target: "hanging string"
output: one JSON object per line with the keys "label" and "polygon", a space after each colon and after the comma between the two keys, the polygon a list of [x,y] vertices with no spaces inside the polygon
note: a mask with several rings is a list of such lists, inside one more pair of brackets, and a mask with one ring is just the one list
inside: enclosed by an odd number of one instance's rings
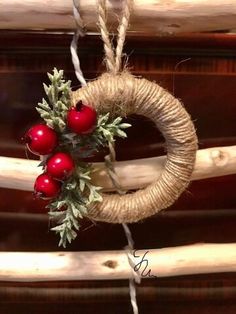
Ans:
{"label": "hanging string", "polygon": [[[133,309],[133,314],[139,314],[136,295],[136,287],[135,283],[139,283],[141,282],[141,278],[138,273],[134,270],[135,266],[134,257],[132,253],[134,250],[134,243],[131,232],[127,224],[123,223],[122,224],[127,240],[128,244],[125,248],[127,255],[128,260],[132,271],[133,277],[129,279],[129,287],[131,304]],[[116,157],[114,145],[110,144],[109,147],[109,155],[105,156],[105,163],[108,174],[117,192],[121,195],[125,194],[125,192],[122,188],[118,177],[114,167],[114,163],[116,159]]]}
{"label": "hanging string", "polygon": [[140,284],[141,280],[141,277],[138,272],[134,270],[135,268],[136,263],[135,263],[133,254],[134,248],[134,243],[131,232],[127,224],[123,223],[122,225],[127,239],[128,244],[129,245],[125,247],[129,263],[130,266],[132,271],[133,276],[134,277],[129,279],[129,287],[131,304],[133,309],[133,313],[136,314],[140,313],[139,312],[138,309],[136,293],[136,287],[135,283],[136,283]]}
{"label": "hanging string", "polygon": [[[125,38],[129,22],[131,6],[132,0],[125,0],[121,19],[118,28],[117,45],[115,50],[109,38],[109,33],[107,27],[107,17],[106,0],[98,0],[98,19],[99,25],[101,32],[101,36],[104,43],[105,56],[106,56],[105,60],[108,72],[109,72],[115,75],[120,71],[122,63],[122,55]],[[129,279],[129,287],[131,304],[133,309],[133,314],[138,314],[138,308],[136,294],[136,289],[135,282],[140,283],[140,277],[138,273],[134,271],[134,266],[135,266],[133,254],[132,253],[134,249],[134,243],[131,232],[127,224],[123,223],[122,225],[127,239],[128,245],[125,249],[127,254],[128,259],[133,275],[133,277]],[[114,145],[109,144],[109,155],[105,156],[105,164],[110,178],[116,190],[120,195],[124,195],[125,193],[120,184],[119,179],[114,168],[114,164],[116,157]]]}
{"label": "hanging string", "polygon": [[[106,10],[106,0],[99,0],[98,3],[99,23],[105,51],[107,68],[110,72],[114,74],[118,73],[121,67],[123,46],[129,21],[130,14],[131,0],[126,0],[121,21],[118,28],[118,35],[116,51],[114,49],[109,38],[109,33],[106,26],[107,11]],[[74,67],[76,76],[80,82],[82,86],[87,85],[86,81],[81,70],[79,58],[77,54],[77,46],[79,37],[85,35],[83,23],[80,15],[74,0],[73,1],[73,12],[77,28],[73,37],[70,48],[72,60]],[[131,303],[134,314],[138,314],[138,307],[136,297],[136,289],[135,282],[140,283],[141,278],[138,273],[134,271],[134,258],[132,253],[134,249],[134,243],[131,232],[127,224],[122,224],[127,239],[128,245],[125,247],[129,263],[132,270],[133,278],[129,278],[129,286]],[[126,193],[121,187],[119,180],[114,168],[113,164],[116,160],[115,155],[115,150],[113,145],[109,143],[109,149],[110,153],[105,158],[105,162],[110,178],[118,193],[122,195]]]}
{"label": "hanging string", "polygon": [[104,44],[104,48],[106,57],[105,60],[107,68],[108,71],[116,73],[115,72],[115,64],[114,53],[112,45],[109,37],[109,33],[106,26],[107,20],[106,0],[99,0],[97,9],[98,11],[98,24],[100,28],[101,36]]}
{"label": "hanging string", "polygon": [[[116,74],[120,71],[122,63],[122,55],[125,38],[129,22],[131,6],[131,0],[125,0],[122,16],[118,27],[117,44],[115,51],[113,47],[109,37],[109,33],[107,27],[107,19],[106,0],[98,0],[98,17],[101,34],[104,44],[105,55],[106,57],[105,59],[108,72]],[[129,287],[131,304],[133,309],[133,314],[138,314],[138,308],[136,294],[136,289],[135,282],[140,283],[141,278],[138,273],[134,271],[135,264],[133,259],[134,258],[132,253],[134,249],[134,243],[131,232],[127,224],[123,223],[122,225],[129,245],[125,247],[128,259],[133,275],[133,277],[129,279]],[[124,195],[125,193],[120,184],[119,179],[114,168],[114,164],[116,157],[114,145],[109,144],[109,155],[105,156],[105,164],[110,178],[116,190],[120,195]]]}
{"label": "hanging string", "polygon": [[122,188],[119,182],[119,179],[115,170],[114,167],[113,163],[114,163],[116,159],[116,155],[115,151],[114,144],[112,145],[109,141],[109,154],[104,157],[106,167],[111,181],[116,190],[120,195],[124,195],[126,193]]}
{"label": "hanging string", "polygon": [[125,0],[121,19],[118,28],[117,41],[117,45],[115,50],[110,40],[109,32],[107,28],[107,15],[106,0],[98,0],[98,24],[100,28],[101,34],[102,39],[104,43],[105,56],[105,60],[108,72],[113,74],[117,74],[120,70],[122,62],[122,54],[127,30],[129,23],[130,13],[132,4],[132,0]]}
{"label": "hanging string", "polygon": [[116,55],[115,59],[116,71],[118,72],[120,69],[122,64],[121,63],[123,54],[122,54],[127,30],[129,25],[130,14],[131,10],[131,6],[132,2],[130,0],[126,0],[128,1],[125,1],[125,5],[123,10],[123,14],[121,20],[119,24],[118,31],[118,36],[116,50],[115,56]]}
{"label": "hanging string", "polygon": [[73,0],[73,11],[74,17],[76,24],[76,29],[71,42],[70,49],[71,54],[72,62],[74,66],[75,73],[77,78],[81,84],[83,86],[87,85],[86,81],[83,75],[83,73],[80,66],[80,61],[77,52],[78,45],[78,41],[79,37],[83,37],[85,34],[85,30],[79,11],[77,8],[75,1],[76,0]]}

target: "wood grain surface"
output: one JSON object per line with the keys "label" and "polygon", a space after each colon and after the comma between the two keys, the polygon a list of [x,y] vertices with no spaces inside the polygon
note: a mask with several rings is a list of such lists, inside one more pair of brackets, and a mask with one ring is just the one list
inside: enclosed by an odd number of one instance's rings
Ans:
{"label": "wood grain surface", "polygon": [[[197,34],[165,37],[141,37],[129,36],[124,50],[129,55],[129,68],[136,75],[142,75],[159,83],[183,101],[186,108],[191,114],[198,132],[200,148],[236,145],[235,127],[236,71],[235,60],[236,39],[235,35],[213,34]],[[34,107],[43,95],[42,82],[46,81],[46,72],[51,71],[54,66],[65,69],[66,77],[72,79],[74,88],[79,86],[74,75],[68,48],[71,38],[69,34],[6,32],[0,32],[0,105],[2,109],[0,117],[0,152],[2,156],[26,158],[23,146],[19,140],[26,129],[38,120]],[[228,243],[236,241],[235,225],[236,221],[235,198],[236,175],[195,181],[172,207],[152,218],[131,226],[136,248],[142,249],[148,247],[152,249],[206,242]],[[79,282],[28,284],[0,283],[0,312],[5,314],[10,313],[65,313],[93,313],[96,305],[96,313],[131,313],[127,281],[95,282]],[[236,310],[235,297],[236,275],[222,273],[213,275],[200,275],[144,281],[138,289],[138,300],[141,313],[187,314],[191,313],[216,314],[234,314]],[[50,232],[44,202],[33,199],[31,192],[4,189],[0,189],[0,251],[58,251],[57,238]],[[127,141],[119,141],[117,147],[117,160],[144,158],[165,155],[165,147],[162,137],[150,122],[140,117],[131,117],[132,128]],[[81,251],[120,250],[127,244],[120,225],[98,224],[84,220],[78,239],[70,246],[69,251]],[[104,70],[102,62],[103,54],[99,37],[88,37],[80,40],[79,51],[81,62],[86,78],[92,79]],[[92,161],[101,161],[104,155],[103,151]]]}
{"label": "wood grain surface", "polygon": [[[134,2],[130,24],[130,30],[134,32],[146,32],[153,35],[160,34],[171,34],[175,33],[229,30],[236,28],[235,16],[236,4],[235,0],[220,0],[216,1],[198,0],[186,0],[182,1],[178,0],[136,0]],[[61,30],[72,30],[75,26],[72,11],[72,2],[68,0],[56,0],[52,1],[42,0],[24,0],[23,2],[19,0],[7,0],[0,3],[0,29],[37,30],[44,30],[48,29]],[[77,3],[81,15],[88,31],[97,31],[97,4],[96,0],[83,0]],[[122,6],[122,1],[107,1],[107,6],[111,12],[108,16],[108,20],[109,26],[112,31],[116,30],[117,22]]]}

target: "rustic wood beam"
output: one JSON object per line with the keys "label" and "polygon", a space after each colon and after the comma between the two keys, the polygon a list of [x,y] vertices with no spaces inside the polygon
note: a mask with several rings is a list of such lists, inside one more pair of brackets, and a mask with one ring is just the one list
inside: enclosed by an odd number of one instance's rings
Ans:
{"label": "rustic wood beam", "polygon": [[[218,0],[216,1],[202,0],[135,0],[130,25],[130,31],[149,33],[153,35],[158,34],[170,34],[188,32],[195,32],[225,30],[230,30],[236,28],[236,0]],[[72,1],[66,0],[54,0],[50,1],[46,0],[6,0],[0,2],[0,29],[42,30],[72,30],[75,26],[72,11]],[[80,11],[86,27],[89,32],[97,31],[97,21],[96,0],[80,0]],[[122,5],[122,1],[106,1],[111,12],[108,21],[111,31],[115,30],[117,26],[117,15],[120,11]]]}
{"label": "rustic wood beam", "polygon": [[[114,165],[122,186],[127,190],[142,188],[148,185],[156,179],[158,179],[165,164],[166,156],[165,156],[133,160],[116,162]],[[218,147],[198,150],[194,171],[192,175],[192,180],[196,180],[232,174],[236,174],[236,146],[230,146],[226,147]],[[32,191],[35,178],[43,171],[38,166],[39,162],[37,161],[24,159],[4,157],[0,157],[0,187]],[[113,185],[108,176],[103,162],[98,163],[94,163],[95,170],[92,176],[92,180],[95,185],[103,187],[103,191],[110,191],[114,189]]]}
{"label": "rustic wood beam", "polygon": [[[126,251],[107,251],[85,252],[61,252],[39,253],[32,252],[28,253],[18,252],[0,252],[0,281],[30,282],[37,281],[58,281],[81,280],[104,280],[127,279],[134,275],[127,259]],[[183,275],[211,273],[232,272],[236,272],[236,242],[229,244],[199,244],[186,246],[158,249],[132,251],[134,264],[141,277],[150,278],[151,276],[160,277],[179,276]]]}
{"label": "rustic wood beam", "polygon": [[[112,286],[105,287],[101,285],[95,287],[91,286],[87,287],[85,286],[80,287],[80,282],[71,288],[66,283],[60,282],[64,286],[59,286],[59,282],[55,282],[56,288],[51,281],[50,287],[43,287],[40,283],[30,283],[29,287],[27,283],[14,284],[12,287],[9,282],[1,283],[0,290],[1,310],[3,305],[7,303],[10,305],[20,303],[34,304],[37,303],[47,303],[49,308],[52,304],[61,304],[64,308],[66,304],[71,305],[69,304],[88,303],[104,302],[107,305],[115,304],[115,302],[127,302],[129,295],[129,286]],[[147,285],[137,285],[136,288],[138,300],[154,302],[152,301],[155,300],[155,305],[166,303],[186,302],[188,303],[205,301],[203,302],[217,303],[220,298],[221,303],[231,301],[235,302],[236,292],[236,287],[232,286],[222,285],[220,281],[218,285],[212,285],[209,287],[204,287],[201,281],[193,284],[195,286],[183,287],[184,283],[182,280],[177,287],[173,282],[168,282],[168,286],[164,286],[160,284],[145,286]]]}

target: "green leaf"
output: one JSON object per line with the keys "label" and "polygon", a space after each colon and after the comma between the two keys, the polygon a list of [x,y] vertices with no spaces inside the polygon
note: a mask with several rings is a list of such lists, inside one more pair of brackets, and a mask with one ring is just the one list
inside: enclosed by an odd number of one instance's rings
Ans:
{"label": "green leaf", "polygon": [[55,127],[54,126],[53,120],[51,119],[45,119],[47,118],[44,119],[47,125],[51,128]]}
{"label": "green leaf", "polygon": [[45,111],[45,110],[38,107],[36,107],[37,112],[39,113],[42,118],[50,118],[50,115],[48,111]]}
{"label": "green leaf", "polygon": [[86,206],[79,204],[78,205],[80,213],[81,211],[82,216],[85,216],[88,212],[88,210]]}
{"label": "green leaf", "polygon": [[82,179],[79,180],[79,185],[81,192],[83,192],[85,187],[85,181]]}
{"label": "green leaf", "polygon": [[[87,172],[85,173],[84,174],[79,172],[79,177],[82,179],[87,180],[85,181],[90,181],[91,179],[88,173]],[[77,170],[79,171],[79,169]]]}
{"label": "green leaf", "polygon": [[38,107],[39,107],[45,110],[46,111],[51,111],[51,109],[49,105],[43,97],[42,102],[43,103],[38,103]]}
{"label": "green leaf", "polygon": [[108,141],[112,141],[112,136],[111,132],[106,129],[101,127],[101,130],[104,136]]}
{"label": "green leaf", "polygon": [[62,85],[58,87],[58,90],[62,92],[68,92],[66,91],[70,90],[71,86],[71,81],[67,81],[67,82],[60,84]]}
{"label": "green leaf", "polygon": [[63,236],[61,234],[60,237],[61,237],[58,245],[59,247],[62,246],[64,248],[66,248],[66,242]]}
{"label": "green leaf", "polygon": [[67,113],[68,109],[67,106],[61,101],[60,100],[56,102],[55,107],[62,112],[66,111]]}
{"label": "green leaf", "polygon": [[117,129],[116,132],[119,137],[126,138],[127,136],[125,132],[119,129]]}
{"label": "green leaf", "polygon": [[75,204],[74,206],[73,202],[70,206],[71,206],[71,208],[73,215],[77,218],[83,218],[83,217],[79,210],[76,206]]}
{"label": "green leaf", "polygon": [[112,123],[114,125],[115,125],[119,124],[122,120],[122,118],[121,117],[117,117]]}
{"label": "green leaf", "polygon": [[68,203],[67,202],[66,200],[59,201],[61,200],[57,200],[53,202],[52,202],[47,205],[48,208],[55,209],[59,210],[61,208]]}
{"label": "green leaf", "polygon": [[123,124],[119,124],[119,128],[124,129],[131,127],[131,124],[127,123],[121,123]]}
{"label": "green leaf", "polygon": [[49,216],[54,217],[61,217],[66,214],[66,211],[50,211],[48,212]]}
{"label": "green leaf", "polygon": [[64,230],[64,228],[63,224],[61,225],[59,225],[51,228],[51,230],[56,232],[56,233],[60,232]]}
{"label": "green leaf", "polygon": [[73,221],[73,225],[74,229],[79,230],[80,226],[77,218],[72,218]]}
{"label": "green leaf", "polygon": [[[68,231],[66,234],[67,235],[65,235],[68,242],[71,243],[73,239],[74,240],[77,236],[77,234],[72,228],[69,233]],[[63,247],[65,245],[64,243]]]}
{"label": "green leaf", "polygon": [[99,126],[106,123],[108,121],[110,113],[108,111],[108,113],[104,115],[100,115],[98,118],[98,126]]}
{"label": "green leaf", "polygon": [[52,83],[54,80],[54,75],[56,74],[53,75],[49,73],[47,73],[49,79]]}
{"label": "green leaf", "polygon": [[96,187],[90,184],[88,185],[87,185],[90,191],[89,192],[88,202],[91,203],[99,201],[103,200],[102,199],[101,195],[96,191],[100,189],[100,187]]}
{"label": "green leaf", "polygon": [[102,197],[99,193],[95,192],[94,191],[93,196],[92,202],[102,202],[103,198]]}
{"label": "green leaf", "polygon": [[44,82],[43,84],[44,90],[46,94],[47,95],[48,95],[50,87],[48,87]]}

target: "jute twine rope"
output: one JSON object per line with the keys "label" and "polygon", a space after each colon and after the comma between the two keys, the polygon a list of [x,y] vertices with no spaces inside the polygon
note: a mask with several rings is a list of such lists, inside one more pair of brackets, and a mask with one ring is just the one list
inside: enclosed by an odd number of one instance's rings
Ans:
{"label": "jute twine rope", "polygon": [[103,0],[99,0],[98,6],[99,20],[106,58],[106,63],[108,72],[73,93],[72,98],[72,103],[74,104],[81,100],[95,108],[100,113],[111,112],[112,115],[116,115],[124,117],[131,114],[136,114],[145,116],[153,120],[165,138],[167,147],[167,157],[164,169],[160,178],[144,189],[124,195],[114,194],[103,194],[103,201],[90,208],[89,217],[95,220],[104,221],[111,223],[129,223],[136,222],[152,215],[169,206],[176,200],[189,184],[194,165],[197,148],[197,139],[194,127],[190,117],[183,107],[179,100],[175,98],[163,88],[158,85],[143,78],[136,78],[127,71],[120,71],[122,51],[130,13],[130,8],[131,0],[126,0],[124,8],[123,15],[118,31],[118,38],[117,42],[120,46],[114,50],[109,39],[109,34],[106,27],[106,2]]}
{"label": "jute twine rope", "polygon": [[[128,244],[125,248],[128,260],[133,276],[129,279],[129,283],[130,299],[133,311],[134,314],[138,314],[139,313],[137,301],[136,296],[136,287],[135,283],[141,283],[141,278],[138,272],[134,270],[135,268],[135,264],[134,257],[132,253],[134,249],[134,243],[131,232],[127,224],[123,223],[122,226],[128,242]],[[84,36],[85,33],[82,20],[78,9],[75,3],[75,0],[73,0],[73,11],[77,27],[70,46],[72,60],[73,66],[74,64],[75,73],[82,86],[86,86],[87,84],[82,71],[80,67],[80,61],[77,52],[77,45],[79,36]],[[121,187],[119,180],[114,168],[114,163],[116,159],[116,155],[114,147],[114,142],[113,144],[109,143],[109,149],[110,153],[105,158],[105,163],[108,173],[108,174],[112,181],[115,187],[117,192],[121,195],[125,194],[125,191]]]}
{"label": "jute twine rope", "polygon": [[132,4],[132,0],[128,0],[124,1],[124,6],[122,16],[118,28],[117,45],[115,50],[109,38],[109,32],[107,28],[107,13],[106,0],[98,0],[98,4],[97,8],[98,12],[98,24],[101,32],[101,36],[104,43],[105,56],[105,60],[108,72],[116,74],[120,71],[123,47],[125,41],[126,33],[129,23],[130,13]]}
{"label": "jute twine rope", "polygon": [[[134,314],[138,314],[139,312],[137,301],[136,284],[141,282],[141,277],[139,273],[140,272],[135,271],[135,268],[136,262],[133,255],[134,249],[134,243],[131,232],[127,224],[126,223],[122,223],[122,225],[128,244],[125,248],[129,264],[131,268],[132,273],[132,277],[130,278],[129,279],[129,284],[130,298],[133,311]],[[117,193],[120,195],[124,195],[126,192],[123,190],[116,172],[114,167],[114,163],[116,160],[116,155],[114,147],[115,146],[110,143],[109,148],[109,153],[105,158],[105,163],[108,174],[115,188]]]}
{"label": "jute twine rope", "polygon": [[[130,298],[133,311],[134,314],[138,314],[139,313],[136,295],[136,283],[140,283],[141,281],[141,277],[139,273],[135,271],[135,268],[136,262],[134,259],[133,253],[134,249],[134,243],[131,232],[127,224],[123,223],[122,224],[122,225],[128,244],[125,248],[125,249],[130,267],[132,272],[132,276],[129,280],[129,284]],[[119,181],[119,177],[118,177],[114,168],[114,163],[116,160],[116,155],[114,147],[114,145],[110,144],[109,147],[109,155],[105,156],[105,163],[108,174],[116,190],[119,195],[124,195],[126,192],[123,190]]]}

